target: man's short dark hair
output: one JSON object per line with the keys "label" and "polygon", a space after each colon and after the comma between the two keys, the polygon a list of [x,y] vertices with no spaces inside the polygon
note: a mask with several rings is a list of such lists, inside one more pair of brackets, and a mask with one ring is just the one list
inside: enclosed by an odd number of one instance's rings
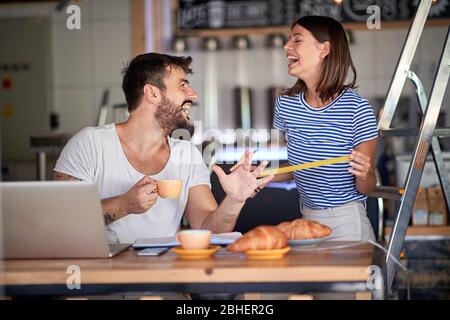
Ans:
{"label": "man's short dark hair", "polygon": [[140,104],[143,94],[143,89],[146,84],[152,85],[164,91],[165,89],[164,80],[167,75],[168,70],[173,66],[181,68],[186,74],[192,73],[190,66],[192,59],[191,57],[179,57],[156,53],[146,53],[137,56],[129,62],[122,72],[123,77],[122,86],[128,106],[128,111],[130,112],[136,109]]}

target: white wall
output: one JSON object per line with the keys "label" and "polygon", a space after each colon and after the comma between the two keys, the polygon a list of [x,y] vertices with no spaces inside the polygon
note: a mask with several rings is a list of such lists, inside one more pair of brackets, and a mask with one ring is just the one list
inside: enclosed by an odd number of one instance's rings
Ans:
{"label": "white wall", "polygon": [[53,105],[49,106],[49,110],[55,110],[60,116],[60,131],[71,135],[86,126],[94,125],[97,120],[97,116],[103,90],[110,88],[110,104],[125,102],[121,88],[121,70],[132,56],[131,4],[129,0],[86,0],[74,3],[80,6],[81,12],[81,30],[67,30],[66,21],[68,15],[65,10],[60,12],[55,11],[56,2],[42,4],[10,5],[0,7],[0,18],[27,16],[42,16],[51,17],[52,25],[52,51],[53,73]]}
{"label": "white wall", "polygon": [[125,102],[121,88],[121,70],[132,56],[131,31],[131,15],[130,4],[128,0],[93,0],[81,2],[82,22],[81,30],[68,30],[65,26],[66,14],[60,14],[55,17],[53,24],[54,96],[54,108],[60,115],[62,131],[73,133],[88,125],[92,125],[96,123],[103,90],[110,88],[110,104]]}
{"label": "white wall", "polygon": [[[355,43],[350,48],[358,74],[360,87],[359,91],[363,95],[370,98],[377,96],[385,96],[402,50],[403,45],[407,35],[407,28],[401,28],[397,29],[382,29],[378,31],[358,31],[354,33]],[[422,81],[428,94],[430,92],[433,79],[435,75],[438,60],[444,44],[447,27],[443,26],[441,27],[428,27],[424,29],[415,57],[414,57],[411,69],[418,74]],[[403,94],[409,95],[414,93],[412,86],[408,83],[404,89]]]}
{"label": "white wall", "polygon": [[[81,30],[68,30],[66,26],[67,12],[55,12],[56,2],[32,4],[0,5],[0,19],[4,19],[20,17],[49,17],[51,21],[51,47],[52,83],[50,90],[52,103],[44,108],[48,111],[57,111],[60,117],[60,128],[58,132],[65,133],[70,135],[87,126],[95,125],[97,121],[97,116],[103,90],[110,88],[110,104],[121,103],[125,101],[121,88],[121,70],[132,55],[131,7],[130,0],[84,0],[79,2],[73,2],[81,7]],[[5,178],[13,180],[35,180],[36,176],[34,160],[29,160],[6,163],[9,172]],[[49,179],[53,166],[53,153],[49,153],[47,175]]]}

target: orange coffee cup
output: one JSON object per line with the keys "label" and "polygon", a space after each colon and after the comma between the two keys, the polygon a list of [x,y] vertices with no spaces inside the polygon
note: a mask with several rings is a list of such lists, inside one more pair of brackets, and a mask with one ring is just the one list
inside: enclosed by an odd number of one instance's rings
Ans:
{"label": "orange coffee cup", "polygon": [[177,235],[177,239],[180,243],[183,249],[189,250],[202,249],[206,249],[209,247],[211,239],[211,231],[209,230],[191,229],[193,230],[186,230],[180,231]]}
{"label": "orange coffee cup", "polygon": [[182,185],[182,180],[157,180],[158,193],[161,198],[170,198],[172,199],[177,198],[180,196]]}

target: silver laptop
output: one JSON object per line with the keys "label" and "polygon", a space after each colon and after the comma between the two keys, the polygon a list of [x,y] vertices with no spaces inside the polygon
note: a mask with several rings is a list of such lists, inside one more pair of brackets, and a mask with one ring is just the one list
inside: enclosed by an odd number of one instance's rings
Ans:
{"label": "silver laptop", "polygon": [[109,258],[128,248],[129,244],[108,245],[107,236],[97,186],[93,184],[84,182],[70,182],[52,181],[50,182],[6,182],[0,183],[0,197],[2,220],[1,218],[4,248],[3,252],[6,259],[43,258]]}

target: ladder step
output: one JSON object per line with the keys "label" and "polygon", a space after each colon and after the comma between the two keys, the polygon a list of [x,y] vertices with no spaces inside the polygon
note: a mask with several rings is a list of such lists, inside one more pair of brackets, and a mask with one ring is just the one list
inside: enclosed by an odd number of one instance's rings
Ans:
{"label": "ladder step", "polygon": [[398,200],[400,200],[402,196],[404,193],[404,188],[395,187],[389,186],[376,186],[374,191],[368,195],[370,196],[368,197],[380,198]]}
{"label": "ladder step", "polygon": [[[380,135],[384,137],[396,137],[417,136],[419,132],[419,128],[407,128],[405,129],[388,129],[380,130]],[[450,128],[436,128],[433,135],[439,137],[449,137],[450,135]]]}

